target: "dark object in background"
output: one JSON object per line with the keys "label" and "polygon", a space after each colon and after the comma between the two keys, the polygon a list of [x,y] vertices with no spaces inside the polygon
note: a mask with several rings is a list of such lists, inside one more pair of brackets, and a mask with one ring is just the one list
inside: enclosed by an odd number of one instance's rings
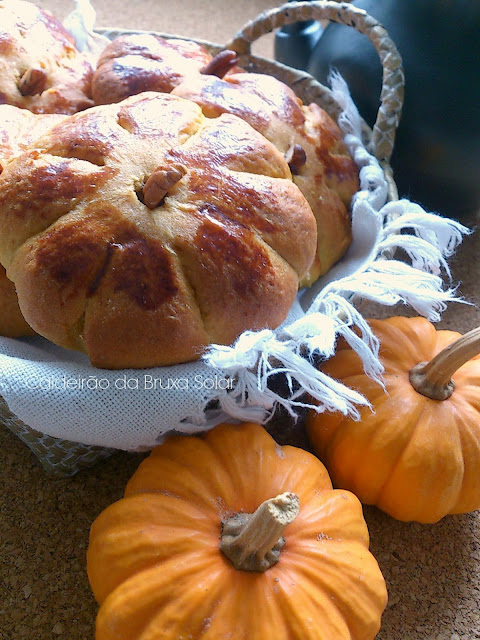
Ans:
{"label": "dark object in background", "polygon": [[[471,0],[354,0],[352,4],[365,10],[385,26],[402,55],[406,75],[405,102],[392,160],[394,175],[400,195],[419,203],[428,210],[456,218],[468,215],[480,207],[480,2]],[[373,46],[368,39],[351,28],[331,23],[325,29],[310,59],[308,71],[325,85],[331,67],[338,69],[349,85],[353,98],[365,120],[372,125],[378,108],[381,83],[381,66]]]}
{"label": "dark object in background", "polygon": [[308,20],[286,25],[276,31],[274,41],[274,54],[275,60],[301,70],[306,70],[313,52],[323,32],[323,28],[319,22],[314,20]]}

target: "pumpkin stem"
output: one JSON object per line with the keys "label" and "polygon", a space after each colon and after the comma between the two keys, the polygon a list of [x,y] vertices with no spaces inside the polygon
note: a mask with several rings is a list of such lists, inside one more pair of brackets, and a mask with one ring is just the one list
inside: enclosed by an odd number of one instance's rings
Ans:
{"label": "pumpkin stem", "polygon": [[278,562],[281,550],[285,543],[283,533],[287,525],[291,523],[297,516],[299,512],[299,499],[296,494],[287,492],[265,501],[257,509],[253,514],[238,513],[224,522],[219,548],[228,558],[237,570],[264,572]]}
{"label": "pumpkin stem", "polygon": [[480,327],[477,327],[459,338],[454,342],[446,347],[428,362],[422,362],[413,367],[409,373],[410,382],[416,391],[429,398],[437,400],[445,400],[451,396],[455,388],[455,384],[451,377],[457,370],[472,358],[480,353]]}

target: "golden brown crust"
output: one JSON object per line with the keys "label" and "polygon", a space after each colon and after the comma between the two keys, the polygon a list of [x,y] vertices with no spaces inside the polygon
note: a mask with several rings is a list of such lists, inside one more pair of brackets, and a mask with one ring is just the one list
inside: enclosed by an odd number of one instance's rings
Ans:
{"label": "golden brown crust", "polygon": [[[21,153],[32,143],[48,131],[55,124],[63,120],[66,116],[57,114],[37,115],[27,110],[8,105],[0,105],[0,174],[10,160]],[[15,338],[35,333],[22,316],[19,306],[14,284],[8,279],[4,268],[0,266],[0,335]]]}
{"label": "golden brown crust", "polygon": [[[0,258],[16,286],[23,314],[38,332],[57,344],[86,351],[95,366],[113,368],[157,366],[196,359],[208,343],[230,343],[244,330],[278,326],[283,321],[296,295],[299,280],[309,268],[315,254],[316,223],[308,203],[293,182],[283,155],[259,133],[237,117],[226,114],[214,120],[207,119],[195,103],[165,94],[145,93],[118,104],[97,107],[65,119],[19,157],[9,162],[0,176],[0,225],[5,231],[0,238]],[[180,180],[170,183],[167,193],[153,210],[142,202],[144,185],[155,170],[182,166]]]}
{"label": "golden brown crust", "polygon": [[30,145],[52,128],[56,124],[62,121],[67,116],[59,114],[34,114],[28,110],[5,104],[0,106],[0,172],[8,161],[21,153]]}
{"label": "golden brown crust", "polygon": [[36,113],[58,113],[71,114],[93,105],[91,97],[91,81],[93,70],[87,55],[78,52],[71,37],[56,18],[51,13],[23,0],[1,0],[0,5],[0,104],[8,104],[28,109]]}
{"label": "golden brown crust", "polygon": [[152,34],[128,34],[116,38],[105,48],[100,57],[92,81],[92,93],[95,104],[110,104],[145,91],[154,91],[169,93],[172,89],[191,75],[197,73],[212,60],[212,56],[200,45],[192,41],[165,39]]}
{"label": "golden brown crust", "polygon": [[358,171],[343,142],[340,130],[334,121],[316,104],[305,106],[285,84],[270,76],[250,73],[236,73],[221,79],[212,76],[198,75],[174,88],[172,93],[197,102],[207,117],[214,118],[223,113],[230,113],[242,118],[274,144],[288,158],[295,151],[294,161],[290,163],[294,181],[307,199],[316,217],[318,230],[318,245],[317,258],[304,282],[309,283],[328,271],[343,255],[351,242],[351,230],[349,210],[350,200],[359,187]]}

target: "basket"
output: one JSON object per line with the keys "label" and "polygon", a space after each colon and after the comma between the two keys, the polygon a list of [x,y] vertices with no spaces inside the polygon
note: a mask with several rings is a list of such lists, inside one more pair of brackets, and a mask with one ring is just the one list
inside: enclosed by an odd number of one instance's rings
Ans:
{"label": "basket", "polygon": [[[395,226],[395,219],[403,212],[395,206],[398,196],[389,161],[391,156],[402,106],[404,80],[400,55],[384,28],[364,11],[349,4],[331,1],[289,3],[261,14],[242,28],[226,46],[195,39],[214,54],[225,48],[236,50],[239,55],[239,65],[249,71],[272,75],[292,88],[305,104],[315,102],[324,109],[348,132],[349,123],[341,120],[345,117],[345,107],[332,89],[322,85],[308,74],[276,62],[252,55],[250,45],[261,36],[287,24],[311,19],[335,21],[350,26],[367,36],[375,46],[383,67],[383,85],[377,119],[372,130],[359,117],[357,137],[352,148],[357,150],[357,164],[367,164],[365,150],[374,158],[381,170],[386,186],[386,191],[378,206],[391,205],[385,214],[376,218],[382,241],[376,243],[375,250],[384,262],[391,257],[395,242],[389,241],[383,230],[389,226],[389,232],[398,236],[401,225]],[[75,442],[49,435],[32,427],[15,414],[15,409],[0,397],[0,420],[33,451],[46,471],[63,475],[71,475],[109,455],[118,447]],[[219,371],[238,383],[239,389],[234,403],[225,396],[220,413],[214,397],[209,397],[208,404],[216,418],[207,424],[197,416],[188,416],[186,432],[208,428],[225,417],[225,410],[232,419],[241,419],[246,415],[257,417],[261,422],[267,407],[270,411],[275,405],[270,396],[267,403],[258,384],[259,363],[254,358],[250,368],[243,366],[233,368],[227,358],[232,353],[226,350],[214,361],[212,371]],[[349,332],[350,340],[357,339],[352,327],[360,316],[354,316],[350,306],[342,307],[336,327],[333,331],[333,345],[337,333]],[[299,363],[305,351],[305,339],[297,340],[291,329],[289,340],[290,353],[301,370],[303,365]],[[292,374],[283,359],[278,367],[269,367],[268,358],[261,363],[267,379],[271,374],[283,372],[288,386],[292,389]],[[375,344],[363,325],[364,344],[356,344],[359,351],[372,351],[373,364],[369,367],[373,375],[380,373],[375,367]],[[311,371],[302,372],[304,383],[292,393],[294,405],[303,406],[302,395],[311,390],[308,380]],[[338,265],[317,287],[327,287],[340,278],[345,278],[344,266]],[[250,413],[238,411],[238,397],[247,394],[254,407]],[[121,34],[143,32],[103,28],[96,32],[112,39]],[[449,293],[431,295],[430,307],[426,308],[427,315],[439,300],[448,299]],[[313,350],[319,348],[317,330],[306,330]],[[457,243],[464,229],[450,225],[449,230]],[[303,307],[311,305],[313,297],[311,293],[299,303]],[[437,265],[442,263],[443,258],[439,249],[432,261]],[[347,409],[362,399],[352,393]],[[371,208],[376,196],[372,192],[372,199],[366,198],[363,206]],[[437,275],[428,273],[435,281],[434,289],[442,286]],[[330,384],[329,393],[335,395],[340,389]],[[0,387],[3,396],[7,396],[5,379]],[[421,233],[421,224],[415,223],[420,230],[418,242],[426,242]],[[423,220],[430,214],[415,210]],[[182,38],[168,34],[156,33],[162,37]],[[427,221],[430,225],[444,224],[432,219]],[[249,387],[246,381],[249,374],[253,376]],[[367,184],[366,192],[375,190]],[[253,336],[242,336],[251,342]],[[397,299],[386,301],[392,305]],[[330,345],[325,352],[332,352]]]}

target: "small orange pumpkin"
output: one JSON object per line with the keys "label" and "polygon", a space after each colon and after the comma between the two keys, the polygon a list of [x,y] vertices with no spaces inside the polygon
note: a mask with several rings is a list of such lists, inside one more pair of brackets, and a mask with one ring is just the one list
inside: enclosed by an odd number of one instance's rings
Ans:
{"label": "small orange pumpkin", "polygon": [[374,640],[387,599],[385,583],[377,563],[368,550],[368,533],[359,500],[348,491],[334,490],[323,464],[311,454],[293,446],[280,447],[262,427],[250,423],[239,425],[221,425],[202,436],[170,437],[144,460],[127,485],[125,497],[103,511],[92,525],[86,565],[91,586],[100,606],[96,624],[96,640],[227,640]]}
{"label": "small orange pumpkin", "polygon": [[338,413],[320,414],[312,410],[307,419],[307,431],[315,452],[325,464],[335,486],[352,490],[363,503],[376,505],[398,520],[432,523],[449,514],[464,513],[480,508],[480,358],[480,328],[462,336],[457,332],[437,329],[424,318],[393,317],[386,320],[370,320],[370,326],[380,342],[380,359],[384,367],[384,388],[365,374],[359,357],[345,344],[340,345],[334,357],[321,366],[323,371],[359,392],[368,399],[373,409],[362,407],[360,422]]}

